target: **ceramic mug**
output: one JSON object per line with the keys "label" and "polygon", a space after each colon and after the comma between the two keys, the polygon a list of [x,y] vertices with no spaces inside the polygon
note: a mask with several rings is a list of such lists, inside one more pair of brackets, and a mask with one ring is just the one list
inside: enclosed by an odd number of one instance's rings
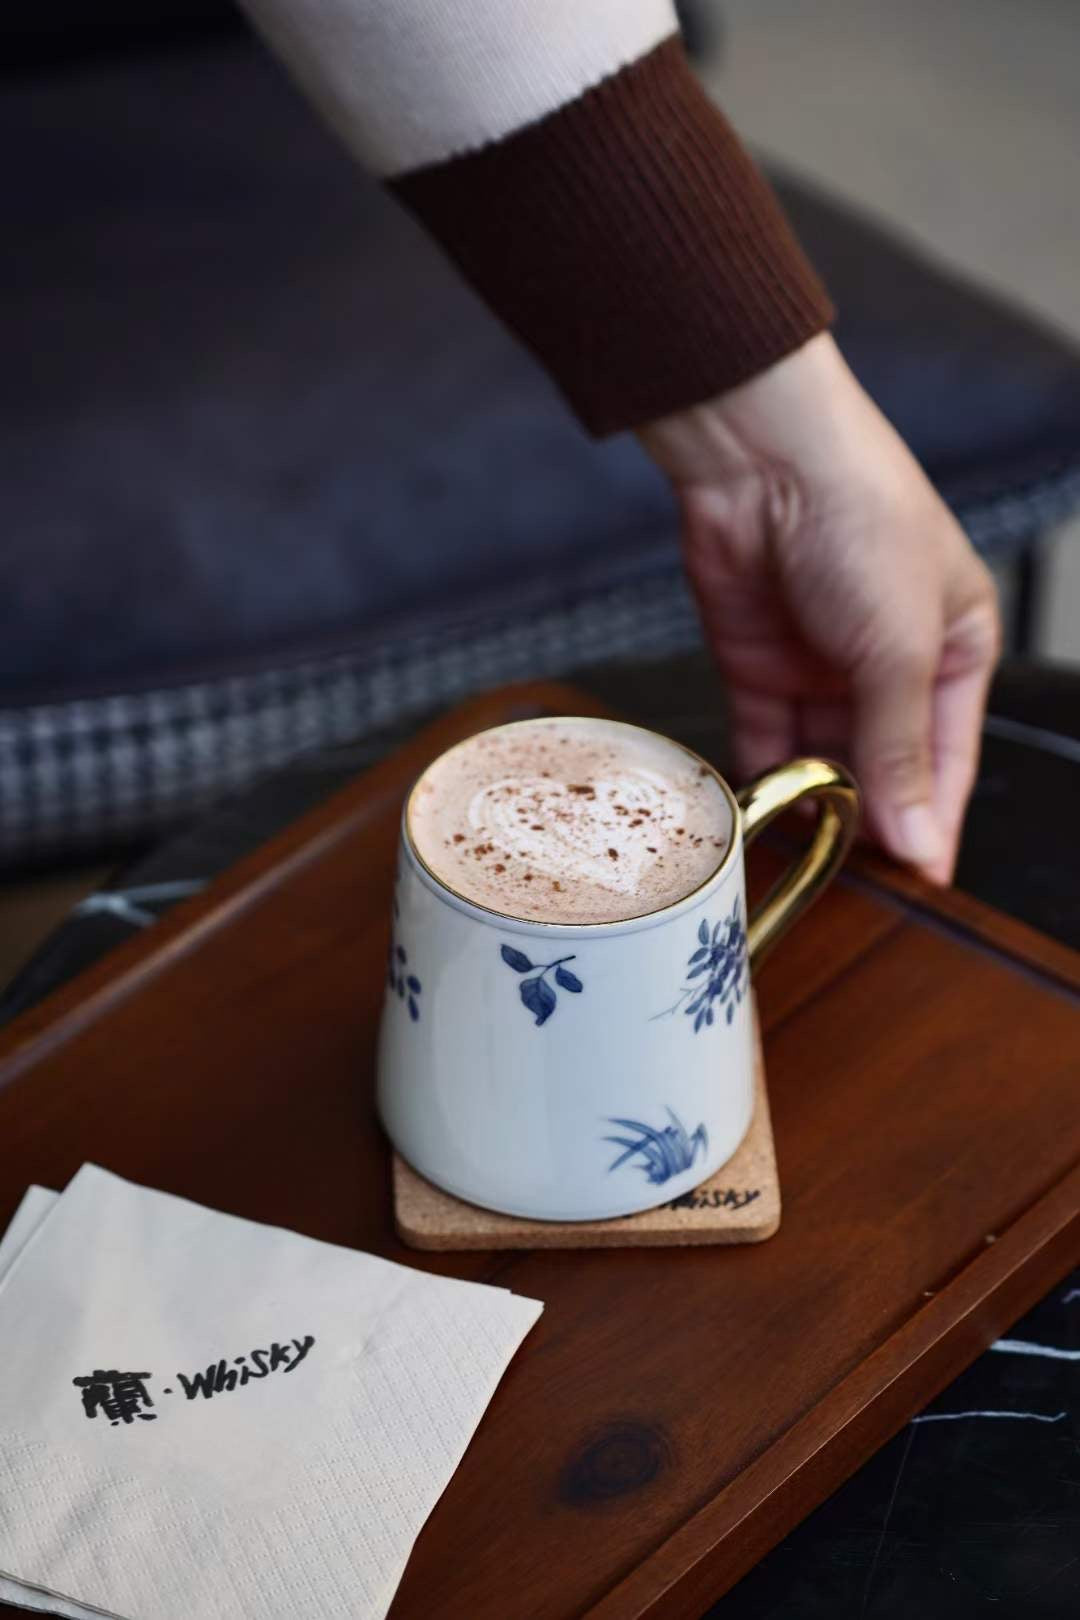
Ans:
{"label": "ceramic mug", "polygon": [[[788,763],[735,794],[706,761],[684,751],[716,777],[730,808],[732,837],[718,866],[701,885],[672,905],[626,920],[589,924],[536,922],[487,909],[454,891],[419,857],[410,834],[411,794],[403,813],[386,992],[378,1055],[378,1108],[397,1151],[425,1178],[461,1199],[501,1212],[534,1219],[576,1221],[627,1215],[671,1200],[707,1179],[733,1154],[750,1124],[754,1084],[750,978],[769,949],[834,875],[851,843],[858,815],[858,790],[843,768],[820,759]],[[803,799],[820,802],[813,842],[752,915],[745,908],[744,850],[771,818]]]}

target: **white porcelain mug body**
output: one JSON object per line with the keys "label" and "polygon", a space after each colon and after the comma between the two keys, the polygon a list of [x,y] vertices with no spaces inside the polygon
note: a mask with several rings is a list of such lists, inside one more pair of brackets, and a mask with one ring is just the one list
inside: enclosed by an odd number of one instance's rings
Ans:
{"label": "white porcelain mug body", "polygon": [[[718,776],[731,812],[731,838],[718,869],[694,892],[664,909],[620,922],[552,925],[505,916],[475,904],[444,885],[416,854],[403,816],[377,1080],[379,1114],[396,1149],[426,1179],[460,1198],[493,1210],[534,1219],[578,1221],[630,1214],[677,1198],[706,1179],[732,1155],[749,1126],[753,1103],[753,1039],[749,968],[832,877],[852,838],[858,811],[857,790],[840,766],[802,759],[769,774],[736,797]],[[812,846],[753,917],[746,916],[744,845],[781,810],[806,797],[824,801]]]}
{"label": "white porcelain mug body", "polygon": [[622,1215],[655,1206],[692,1189],[731,1156],[748,1127],[753,1101],[753,1057],[742,850],[736,846],[714,878],[687,900],[658,913],[617,924],[562,926],[517,921],[488,912],[449,893],[419,864],[406,836],[402,845],[378,1068],[378,1110],[395,1147],[424,1177],[461,1198],[503,1212],[539,1219],[580,1220]]}

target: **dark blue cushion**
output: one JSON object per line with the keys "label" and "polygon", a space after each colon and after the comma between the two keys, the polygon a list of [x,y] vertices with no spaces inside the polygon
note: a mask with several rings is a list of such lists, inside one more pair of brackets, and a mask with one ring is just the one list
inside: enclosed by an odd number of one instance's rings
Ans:
{"label": "dark blue cushion", "polygon": [[[477,303],[414,225],[359,173],[260,49],[241,45],[33,81],[5,98],[4,148],[22,159],[6,198],[8,242],[4,276],[7,478],[3,632],[10,693],[130,683],[322,650],[402,623],[470,619],[482,603],[524,610],[674,562],[671,507],[663,486],[629,440],[596,446],[569,420],[545,378]],[[848,211],[787,184],[783,197],[841,307],[839,336],[857,371],[953,499],[987,530],[987,500],[1022,495],[1080,466],[1080,362],[1043,328],[927,265]]]}
{"label": "dark blue cushion", "polygon": [[5,442],[14,453],[5,482],[3,629],[9,693],[74,692],[101,681],[125,686],[335,648],[361,633],[386,636],[400,623],[451,623],[483,603],[522,611],[673,558],[671,505],[662,482],[629,440],[597,446],[584,437],[536,366],[493,320],[409,217],[355,167],[260,48],[244,46],[34,83],[8,95],[1,112],[4,147],[24,158],[5,200],[7,238],[18,250],[4,257]]}

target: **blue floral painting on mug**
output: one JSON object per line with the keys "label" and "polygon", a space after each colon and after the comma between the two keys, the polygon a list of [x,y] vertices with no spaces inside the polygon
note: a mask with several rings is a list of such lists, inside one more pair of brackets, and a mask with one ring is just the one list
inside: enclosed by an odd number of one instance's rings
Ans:
{"label": "blue floral painting on mug", "polygon": [[[499,950],[504,963],[522,977],[519,986],[519,996],[524,1007],[533,1015],[535,1026],[542,1026],[555,1011],[558,1005],[558,995],[555,987],[573,994],[580,994],[584,988],[582,980],[565,965],[577,958],[573,954],[555,960],[547,964],[535,964],[524,952],[504,943]],[[554,983],[548,981],[548,974],[553,974]]]}
{"label": "blue floral painting on mug", "polygon": [[609,1173],[630,1162],[635,1162],[645,1173],[650,1183],[661,1184],[691,1168],[700,1151],[703,1157],[708,1151],[708,1139],[705,1125],[701,1122],[692,1133],[688,1133],[678,1116],[670,1107],[666,1107],[669,1123],[657,1129],[643,1122],[624,1118],[611,1118],[609,1123],[633,1135],[609,1135],[604,1139],[624,1149],[609,1166]]}
{"label": "blue floral painting on mug", "polygon": [[400,916],[400,904],[396,893],[401,874],[399,868],[395,881],[395,890],[392,904],[393,920],[388,955],[387,975],[389,988],[407,1007],[412,1022],[419,1022],[422,985],[414,971],[410,970],[407,950],[398,940],[397,927]]}
{"label": "blue floral painting on mug", "polygon": [[689,956],[684,973],[685,981],[676,1002],[653,1017],[665,1017],[680,1011],[692,1019],[694,1033],[714,1024],[718,1013],[723,1010],[726,1023],[732,1024],[735,1010],[748,990],[748,957],[746,933],[740,914],[740,901],[737,897],[729,914],[711,926],[707,919],[700,920],[696,936],[697,946]]}

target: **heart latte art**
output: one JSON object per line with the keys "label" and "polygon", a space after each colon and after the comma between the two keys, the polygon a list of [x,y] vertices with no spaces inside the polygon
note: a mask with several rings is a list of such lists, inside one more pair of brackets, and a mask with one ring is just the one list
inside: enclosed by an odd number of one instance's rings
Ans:
{"label": "heart latte art", "polygon": [[685,821],[685,800],[652,771],[628,771],[614,780],[601,777],[587,784],[540,777],[503,779],[479,790],[468,805],[468,821],[475,836],[493,839],[498,849],[513,851],[535,875],[564,880],[571,886],[585,882],[625,896],[637,893],[644,873],[657,863],[658,840]]}
{"label": "heart latte art", "polygon": [[409,802],[408,829],[414,848],[431,871],[452,890],[489,909],[543,922],[591,923],[614,921],[661,909],[696,889],[720,863],[732,836],[729,802],[713,773],[678,745],[638,728],[596,719],[533,720],[479,734],[440,758],[421,778]]}

